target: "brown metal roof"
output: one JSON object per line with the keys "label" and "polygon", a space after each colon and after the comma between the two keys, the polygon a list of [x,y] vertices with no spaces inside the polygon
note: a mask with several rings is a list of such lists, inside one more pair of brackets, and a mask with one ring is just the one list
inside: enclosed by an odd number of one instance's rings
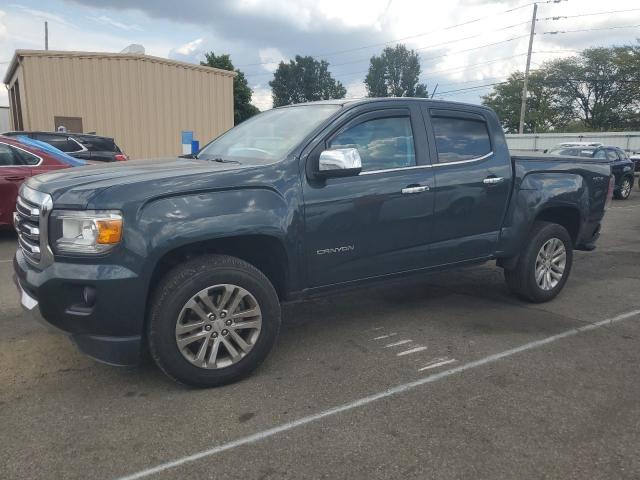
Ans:
{"label": "brown metal roof", "polygon": [[121,59],[134,59],[147,62],[158,63],[194,70],[215,73],[233,77],[237,76],[235,72],[186,62],[143,54],[136,54],[100,52],[66,51],[42,50],[16,50],[9,65],[3,81],[8,84],[19,64],[19,60],[24,57],[53,57],[76,58],[98,58]]}

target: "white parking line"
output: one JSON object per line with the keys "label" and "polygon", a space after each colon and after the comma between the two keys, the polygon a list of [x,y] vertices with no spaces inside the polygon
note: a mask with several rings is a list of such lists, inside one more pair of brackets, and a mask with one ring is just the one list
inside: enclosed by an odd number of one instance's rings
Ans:
{"label": "white parking line", "polygon": [[457,361],[456,359],[450,359],[440,358],[442,359],[437,359],[423,367],[418,370],[418,371],[422,371],[439,367],[445,365],[453,363]]}
{"label": "white parking line", "polygon": [[239,447],[251,444],[310,423],[344,412],[367,405],[382,399],[400,394],[468,370],[474,369],[518,354],[544,346],[557,341],[619,322],[640,315],[640,310],[634,310],[614,317],[568,330],[558,334],[534,341],[446,370],[423,377],[408,383],[401,384],[378,393],[372,394],[332,408],[244,437],[186,456],[120,478],[120,480],[135,480],[143,478]]}
{"label": "white parking line", "polygon": [[379,340],[389,338],[393,336],[395,336],[398,334],[395,332],[389,334],[380,336],[373,338],[373,340]]}
{"label": "white parking line", "polygon": [[414,340],[408,339],[399,341],[389,344],[385,345],[384,349],[385,348],[395,347],[398,346],[403,345],[409,343],[410,343]]}
{"label": "white parking line", "polygon": [[0,260],[0,263],[8,263],[14,261],[11,259],[7,259],[9,260]]}
{"label": "white parking line", "polygon": [[395,354],[398,356],[403,356],[427,350],[427,346],[420,346]]}

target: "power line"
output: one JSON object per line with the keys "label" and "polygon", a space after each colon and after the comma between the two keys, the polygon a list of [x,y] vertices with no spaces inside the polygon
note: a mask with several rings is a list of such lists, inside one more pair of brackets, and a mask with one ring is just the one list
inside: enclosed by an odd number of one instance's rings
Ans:
{"label": "power line", "polygon": [[640,8],[635,8],[633,9],[617,10],[597,12],[581,14],[574,15],[558,16],[553,16],[540,19],[539,21],[553,21],[565,19],[584,17],[591,16],[596,16],[608,14],[623,13],[631,12],[636,11],[640,11]]}
{"label": "power line", "polygon": [[596,31],[609,30],[622,29],[635,28],[640,27],[640,23],[635,25],[615,26],[611,27],[595,28],[586,29],[568,30],[550,31],[542,32],[539,34],[547,35],[551,35],[582,32]]}
{"label": "power line", "polygon": [[[528,35],[513,37],[500,41],[469,48],[469,49],[458,50],[437,56],[431,57],[422,57],[423,60],[432,60],[470,51],[510,42],[530,36]],[[620,29],[633,28],[639,27],[640,25],[626,25],[624,26],[618,26],[598,28],[571,30],[548,31],[537,33],[535,35],[552,35],[583,32]],[[415,48],[416,51],[433,48],[478,37],[485,33],[483,33],[448,42],[443,42],[438,44],[434,44],[422,47]],[[246,76],[251,78],[266,77],[273,75],[271,72],[265,72],[263,73],[245,73]],[[368,58],[360,60],[357,60],[330,65],[333,67],[356,63],[369,60]],[[531,23],[531,21],[511,25],[503,29]],[[596,12],[599,14],[616,13],[625,11],[621,10],[620,11],[600,12]],[[358,73],[364,74],[364,71],[343,74],[342,76],[346,76]],[[640,10],[640,9],[628,9],[631,10]]]}
{"label": "power line", "polygon": [[[548,0],[541,2],[530,2],[494,14],[488,15],[463,22],[445,27],[409,36],[378,43],[366,45],[338,51],[315,54],[318,57],[328,57],[342,54],[386,45],[436,33],[456,28],[489,19],[493,19],[497,16],[512,12],[532,5],[535,3],[558,3],[559,0]],[[267,65],[275,62],[267,61],[248,64],[238,65],[235,67],[240,68],[242,67]]]}
{"label": "power line", "polygon": [[[540,19],[537,21],[554,21],[558,20],[578,17],[620,13],[624,13],[634,11],[640,11],[640,7],[636,9],[617,10],[597,12],[568,16],[557,16]],[[475,50],[508,42],[527,37],[530,35],[517,36],[499,42],[495,42],[467,49],[460,50],[437,56],[421,59],[432,59],[443,58],[450,55]],[[445,42],[438,43],[412,49],[417,51],[436,48],[441,46],[448,45],[483,36],[486,32],[477,34]],[[633,25],[629,26],[609,27],[599,29],[589,29],[551,32],[541,32],[540,34],[549,34],[572,33],[583,31],[602,30],[632,28],[639,25]],[[360,59],[331,64],[332,67],[342,66],[369,61],[370,57]],[[492,32],[501,31],[520,26],[530,24],[530,20],[492,30]],[[453,28],[482,20],[489,17],[481,17],[481,18],[433,31],[434,32]],[[264,73],[244,73],[249,77],[268,76],[272,73],[266,72]],[[502,12],[503,13],[519,9],[537,3],[557,3],[556,2],[534,2]],[[405,37],[396,41],[422,36],[427,34],[420,34],[409,37]],[[252,65],[263,65],[275,62],[265,62]],[[366,47],[359,47],[348,51],[360,50]],[[385,42],[385,44],[394,42],[393,41]],[[381,44],[371,45],[378,46]]]}
{"label": "power line", "polygon": [[[443,58],[461,53],[478,50],[484,48],[514,41],[520,39],[528,37],[530,35],[521,35],[523,36],[513,37],[500,41],[469,48],[467,49],[458,50],[444,54],[436,56],[426,57],[422,57],[422,60],[432,60],[436,59]],[[246,76],[251,78],[266,77],[274,74],[270,72],[264,72],[266,73],[253,74],[249,74],[245,73]],[[369,72],[365,71],[360,70],[360,71],[341,74],[341,76],[346,76],[354,74],[361,74]],[[345,65],[349,63],[343,63],[339,64],[331,65],[332,67]]]}

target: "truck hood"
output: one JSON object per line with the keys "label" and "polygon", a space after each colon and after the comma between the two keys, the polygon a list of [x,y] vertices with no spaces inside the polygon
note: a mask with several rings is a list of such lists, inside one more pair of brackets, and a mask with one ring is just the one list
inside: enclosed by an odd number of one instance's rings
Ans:
{"label": "truck hood", "polygon": [[195,184],[210,181],[212,175],[218,176],[222,173],[259,167],[260,165],[252,164],[222,163],[204,160],[177,158],[146,160],[108,163],[60,170],[35,176],[28,180],[28,185],[32,188],[51,195],[55,203],[61,206],[85,207],[91,200],[108,189],[126,186],[149,190],[151,195],[158,192],[167,192],[185,185],[197,188]]}

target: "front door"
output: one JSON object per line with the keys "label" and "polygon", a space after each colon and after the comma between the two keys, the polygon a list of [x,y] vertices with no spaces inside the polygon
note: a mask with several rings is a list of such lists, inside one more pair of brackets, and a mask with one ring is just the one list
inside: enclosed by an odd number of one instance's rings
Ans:
{"label": "front door", "polygon": [[316,161],[322,149],[343,148],[357,148],[362,160],[362,172],[356,176],[319,181],[307,180],[304,185],[305,219],[305,254],[307,261],[308,286],[315,287],[339,283],[425,267],[428,263],[428,245],[432,228],[433,196],[433,173],[429,165],[424,126],[419,110],[408,104],[404,108],[394,103],[394,108],[377,109],[355,112],[338,127],[331,132],[309,157],[309,161]]}
{"label": "front door", "polygon": [[491,132],[493,123],[489,122],[485,112],[481,108],[476,112],[470,110],[438,109],[423,107],[430,137],[434,146],[435,200],[434,223],[431,250],[434,265],[441,265],[483,258],[491,255],[495,247],[508,203],[512,181],[512,170],[510,157],[505,146],[496,147],[494,139],[502,138],[501,132]]}

